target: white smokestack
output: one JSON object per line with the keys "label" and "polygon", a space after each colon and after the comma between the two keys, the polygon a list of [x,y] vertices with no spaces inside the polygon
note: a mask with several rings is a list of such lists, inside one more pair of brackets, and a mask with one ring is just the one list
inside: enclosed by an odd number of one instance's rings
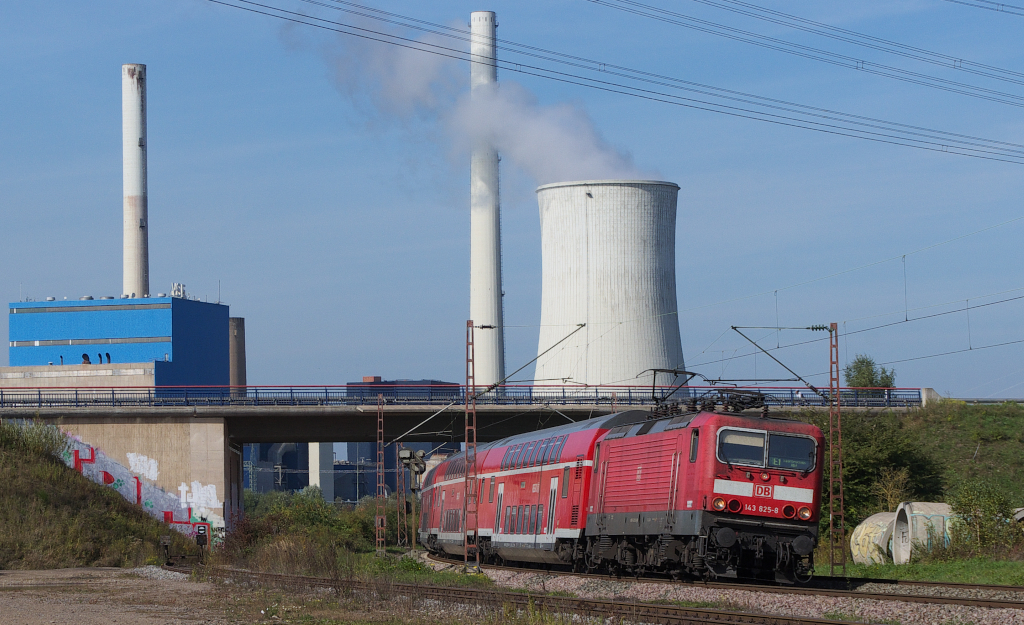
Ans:
{"label": "white smokestack", "polygon": [[[584,322],[586,326],[537,362],[536,380],[562,380],[591,385],[607,384],[650,385],[651,373],[635,377],[652,368],[667,369],[684,368],[677,311],[675,268],[676,213],[678,186],[669,182],[618,180],[555,183],[537,188],[542,232],[542,304],[538,353],[543,353]],[[671,384],[676,376],[659,373],[658,384]]]}
{"label": "white smokestack", "polygon": [[141,297],[149,294],[148,219],[147,182],[146,66],[142,64],[124,64],[122,68],[123,161],[123,294],[132,297]]}
{"label": "white smokestack", "polygon": [[[485,140],[478,140],[473,147],[471,166],[471,261],[470,316],[477,328],[474,333],[475,345],[475,380],[478,385],[494,384],[504,378],[504,359],[499,187],[498,155],[493,145]],[[496,47],[496,17],[494,12],[482,11],[471,13],[471,96],[473,100],[491,101],[497,86]]]}

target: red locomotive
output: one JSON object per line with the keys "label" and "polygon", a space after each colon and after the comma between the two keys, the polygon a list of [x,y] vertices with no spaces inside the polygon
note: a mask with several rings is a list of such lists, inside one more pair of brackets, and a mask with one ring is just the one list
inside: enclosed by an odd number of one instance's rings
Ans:
{"label": "red locomotive", "polygon": [[[481,560],[570,565],[576,570],[638,574],[649,571],[678,576],[755,578],[791,582],[810,577],[817,540],[824,443],[820,428],[802,422],[773,416],[720,411],[712,404],[680,414],[657,416],[645,411],[628,411],[517,436],[477,447],[477,485],[469,490],[479,493],[478,532],[469,539],[479,547]],[[463,504],[465,485],[465,455],[449,457],[423,477],[420,540],[431,552],[463,555]]]}

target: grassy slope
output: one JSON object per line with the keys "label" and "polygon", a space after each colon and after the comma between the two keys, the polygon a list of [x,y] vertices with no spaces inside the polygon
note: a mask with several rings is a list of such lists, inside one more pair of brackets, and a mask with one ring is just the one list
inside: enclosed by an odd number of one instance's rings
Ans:
{"label": "grassy slope", "polygon": [[961,477],[977,477],[985,480],[1007,495],[1015,507],[1024,507],[1024,408],[1017,404],[985,405],[966,405],[959,402],[947,401],[906,415],[903,422],[924,451],[937,460],[945,469],[944,475],[947,488],[956,486]]}
{"label": "grassy slope", "polygon": [[[989,483],[1008,497],[1014,507],[1024,507],[1024,407],[1014,404],[988,405],[969,405],[954,401],[943,401],[926,408],[896,415],[899,431],[895,435],[904,437],[910,447],[938,471],[938,488],[947,492],[957,487],[963,478],[978,478]],[[996,560],[984,557],[953,561],[903,566],[887,565],[870,566],[850,565],[847,572],[852,576],[915,580],[1024,585],[1024,562],[1014,561],[1018,554],[1008,552],[1009,560]],[[883,422],[884,416],[861,413],[849,413],[844,416],[844,435],[847,419],[855,430],[864,427],[864,422]],[[816,558],[818,575],[828,575],[827,552],[823,548]],[[881,510],[880,503],[869,501],[857,510],[865,515]],[[919,500],[944,501],[942,492],[922,496],[919,491],[913,497]],[[824,416],[808,412],[800,416],[817,423]]]}
{"label": "grassy slope", "polygon": [[0,569],[30,569],[90,566],[128,566],[157,562],[160,536],[170,534],[178,553],[194,547],[182,536],[123,499],[116,491],[96,484],[50,456],[0,445]]}

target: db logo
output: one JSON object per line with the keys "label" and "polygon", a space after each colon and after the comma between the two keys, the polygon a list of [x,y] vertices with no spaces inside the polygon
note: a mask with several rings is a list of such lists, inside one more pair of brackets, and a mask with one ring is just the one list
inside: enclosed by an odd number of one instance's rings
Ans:
{"label": "db logo", "polygon": [[768,485],[754,485],[754,496],[757,497],[768,498],[772,498],[772,486]]}

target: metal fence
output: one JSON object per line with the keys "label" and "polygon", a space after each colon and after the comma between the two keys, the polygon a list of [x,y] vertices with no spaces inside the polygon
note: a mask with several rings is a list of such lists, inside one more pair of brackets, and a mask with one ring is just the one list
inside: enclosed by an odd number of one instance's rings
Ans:
{"label": "metal fence", "polygon": [[[465,403],[465,387],[457,385],[403,386],[341,386],[168,387],[0,389],[0,408],[41,408],[236,406],[321,406],[376,405],[379,393],[389,405],[443,405]],[[699,387],[588,386],[528,386],[510,385],[499,387],[476,398],[478,405],[572,405],[649,406],[665,401],[682,402],[708,394],[732,390],[761,393],[769,406],[822,407],[827,405],[826,400],[806,388],[786,387]],[[842,405],[854,407],[913,407],[922,405],[921,389],[897,389],[844,389],[840,391]]]}

